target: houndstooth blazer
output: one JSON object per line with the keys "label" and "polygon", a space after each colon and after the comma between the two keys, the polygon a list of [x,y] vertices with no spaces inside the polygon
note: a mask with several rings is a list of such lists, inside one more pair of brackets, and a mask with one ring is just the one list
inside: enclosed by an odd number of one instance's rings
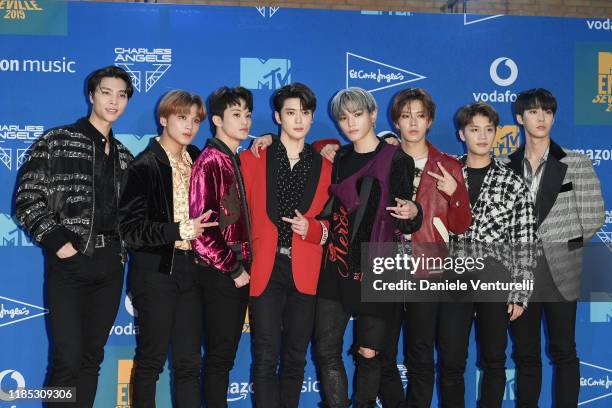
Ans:
{"label": "houndstooth blazer", "polygon": [[[510,272],[514,280],[532,279],[535,262],[536,222],[534,207],[527,185],[509,168],[497,159],[493,159],[492,163],[483,181],[478,198],[472,209],[473,222],[465,233],[458,235],[451,236],[451,240],[457,244],[463,242],[470,243],[469,247],[471,252],[478,248],[474,243],[482,243],[479,255],[493,257],[503,264]],[[512,291],[509,296],[508,303],[522,303],[526,307],[530,291]],[[463,163],[464,181],[468,183],[466,155],[458,159]]]}

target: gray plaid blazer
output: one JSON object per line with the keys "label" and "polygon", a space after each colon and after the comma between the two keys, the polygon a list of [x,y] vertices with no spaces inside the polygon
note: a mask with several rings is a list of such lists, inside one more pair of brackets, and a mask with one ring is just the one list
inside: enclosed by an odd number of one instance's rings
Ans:
{"label": "gray plaid blazer", "polygon": [[[590,161],[585,155],[562,148],[551,139],[548,158],[536,199],[535,206],[537,222],[537,234],[542,243],[547,262],[553,279],[561,295],[568,300],[576,300],[580,294],[580,275],[582,268],[582,243],[588,241],[604,223],[605,217],[604,204],[599,180]],[[525,147],[523,146],[508,157],[508,166],[523,178],[523,161],[525,154]]]}

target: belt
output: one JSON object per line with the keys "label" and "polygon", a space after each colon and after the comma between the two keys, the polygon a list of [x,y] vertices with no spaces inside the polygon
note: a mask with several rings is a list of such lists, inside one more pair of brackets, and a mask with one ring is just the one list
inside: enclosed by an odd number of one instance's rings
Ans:
{"label": "belt", "polygon": [[284,247],[281,246],[277,247],[277,253],[280,254],[287,256],[290,260],[291,258],[292,248],[290,247]]}
{"label": "belt", "polygon": [[175,255],[191,258],[194,258],[195,256],[194,251],[192,250],[184,250],[176,248],[174,250]]}
{"label": "belt", "polygon": [[99,234],[94,236],[94,242],[95,240],[94,248],[101,248],[109,246],[112,244],[116,244],[120,242],[120,240],[118,234]]}

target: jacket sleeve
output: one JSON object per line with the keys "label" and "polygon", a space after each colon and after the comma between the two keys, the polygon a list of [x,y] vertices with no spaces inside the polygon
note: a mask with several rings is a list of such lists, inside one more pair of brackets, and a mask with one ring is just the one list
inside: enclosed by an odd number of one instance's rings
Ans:
{"label": "jacket sleeve", "polygon": [[[515,198],[511,209],[510,230],[510,239],[511,251],[507,251],[508,255],[511,255],[508,263],[511,273],[514,282],[520,282],[524,280],[533,280],[537,258],[537,234],[536,236],[537,225],[534,206],[528,187],[517,177],[513,177],[515,182],[511,184],[513,189],[512,194]],[[527,307],[528,301],[531,295],[531,291],[527,289],[520,291],[516,290],[510,291],[508,302],[521,304],[523,307]]]}
{"label": "jacket sleeve", "polygon": [[601,228],[605,220],[604,202],[602,196],[600,182],[588,157],[581,155],[578,162],[577,179],[574,183],[573,187],[574,189],[578,212],[583,232],[583,238],[585,242],[591,239],[596,232]]}
{"label": "jacket sleeve", "polygon": [[[414,185],[414,179],[415,167],[413,159],[408,155],[404,153],[401,149],[398,149],[393,158],[390,176],[390,206],[396,206],[395,198],[412,201]],[[423,211],[420,204],[414,202],[418,210],[417,216],[410,220],[398,220],[398,228],[402,233],[407,234],[416,232],[421,226],[423,218]]]}
{"label": "jacket sleeve", "polygon": [[[28,159],[21,169],[15,199],[16,216],[22,227],[33,239],[44,247],[51,253],[55,254],[62,246],[71,241],[72,233],[57,221],[55,210],[51,208],[49,201],[52,180],[51,169],[51,158],[52,150],[49,143],[54,134],[47,134],[40,138],[32,147],[31,153]],[[63,132],[59,129],[50,132]]]}
{"label": "jacket sleeve", "polygon": [[130,249],[139,249],[145,247],[154,247],[180,240],[179,223],[169,222],[159,222],[151,221],[148,209],[149,195],[151,180],[147,180],[147,176],[134,165],[130,165],[124,175],[122,191],[119,202],[119,211],[118,215],[120,232],[123,240]]}
{"label": "jacket sleeve", "polygon": [[[222,179],[219,167],[215,163],[205,160],[197,160],[192,170],[189,199],[190,218],[195,218],[212,209],[210,217],[205,222],[218,222],[221,208],[222,190]],[[199,258],[209,265],[233,277],[237,275],[242,266],[236,255],[227,244],[218,225],[207,229],[193,241],[193,247]]]}
{"label": "jacket sleeve", "polygon": [[457,188],[451,197],[443,193],[442,194],[447,200],[449,205],[449,209],[447,218],[448,222],[448,227],[450,231],[456,234],[461,234],[465,232],[471,224],[472,220],[469,196],[463,174],[462,168],[460,164],[452,167],[450,172],[457,182]]}

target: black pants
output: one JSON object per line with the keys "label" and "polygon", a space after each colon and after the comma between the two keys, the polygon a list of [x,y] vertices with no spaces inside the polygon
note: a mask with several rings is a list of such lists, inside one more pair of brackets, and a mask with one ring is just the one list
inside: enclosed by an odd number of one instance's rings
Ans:
{"label": "black pants", "polygon": [[77,404],[48,404],[51,406],[92,407],[94,403],[100,366],[104,356],[104,347],[119,307],[123,284],[123,267],[120,256],[120,246],[116,245],[96,249],[92,257],[88,257],[79,253],[66,259],[59,259],[53,254],[47,254],[46,259],[47,275],[46,290],[52,354],[47,386],[52,387],[76,387]]}
{"label": "black pants", "polygon": [[[388,389],[390,394],[402,394],[402,386],[397,367],[390,359],[393,335],[388,331],[394,327],[388,320],[367,315],[356,315],[354,323],[354,341],[352,347],[356,360],[354,407],[373,407],[381,385]],[[318,298],[317,302],[315,322],[315,355],[320,375],[320,380],[325,400],[324,406],[331,408],[344,408],[349,406],[350,402],[348,398],[348,382],[342,358],[344,333],[351,315],[344,310],[340,301]],[[373,358],[365,358],[356,352],[361,347],[377,350],[377,356]],[[389,320],[394,320],[398,316],[390,316]],[[390,391],[394,388],[395,392]]]}
{"label": "black pants", "polygon": [[576,407],[578,402],[580,374],[575,342],[575,331],[577,303],[575,302],[531,303],[521,318],[511,323],[511,328],[514,345],[512,356],[515,362],[516,368],[517,406],[521,408],[526,407],[537,407],[542,384],[541,365],[541,327],[542,313],[545,313],[545,321],[548,334],[548,351],[555,369],[554,378],[554,407]]}
{"label": "black pants", "polygon": [[405,356],[408,381],[407,407],[430,407],[433,393],[435,379],[434,374],[434,350],[437,332],[437,327],[440,302],[415,302],[404,304],[405,339]]}
{"label": "black pants", "polygon": [[171,275],[161,273],[155,268],[135,268],[130,275],[131,288],[134,304],[138,311],[139,332],[135,358],[132,399],[134,408],[150,408],[155,407],[156,384],[166,360],[169,345],[173,346],[171,351],[174,383],[174,398],[177,408],[199,408],[201,404],[200,379],[201,361],[202,307],[201,292],[197,281],[203,268],[195,264],[193,256],[184,251],[175,250],[174,264]]}
{"label": "black pants", "polygon": [[[255,406],[263,408],[282,408],[298,407],[306,362],[305,355],[312,336],[315,308],[315,296],[303,294],[297,291],[294,283],[290,259],[284,255],[277,255],[267,287],[260,296],[251,298],[251,330],[253,353],[253,377]],[[277,377],[277,368],[281,357],[280,374]]]}
{"label": "black pants", "polygon": [[200,288],[202,292],[204,306],[205,340],[204,375],[204,401],[207,408],[227,407],[227,392],[229,384],[229,373],[233,366],[245,319],[248,297],[249,285],[237,289],[234,282],[230,276],[210,267],[206,267],[201,271],[200,280]]}
{"label": "black pants", "polygon": [[440,378],[440,398],[442,407],[465,407],[464,394],[465,390],[464,375],[468,351],[469,336],[475,312],[477,317],[477,330],[479,354],[479,365],[483,372],[481,388],[481,395],[478,405],[483,408],[496,407],[501,407],[505,388],[505,369],[508,322],[507,305],[503,303],[440,303],[440,309],[438,338],[439,354],[438,362]]}

